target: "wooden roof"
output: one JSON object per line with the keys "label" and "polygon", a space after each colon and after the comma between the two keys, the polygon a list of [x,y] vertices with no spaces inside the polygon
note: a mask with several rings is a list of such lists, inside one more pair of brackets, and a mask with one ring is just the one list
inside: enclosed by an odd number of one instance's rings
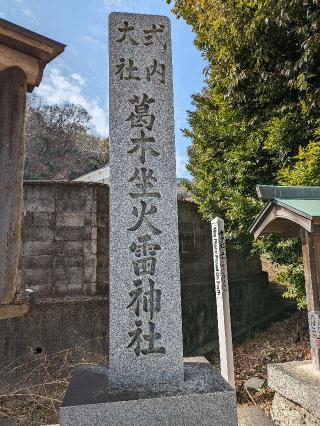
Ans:
{"label": "wooden roof", "polygon": [[251,227],[250,230],[256,240],[262,234],[279,233],[286,237],[291,237],[300,236],[301,227],[311,233],[319,232],[320,228],[320,187],[294,187],[262,186],[258,185],[257,190],[259,197],[268,202]]}
{"label": "wooden roof", "polygon": [[12,66],[18,66],[24,70],[28,79],[28,90],[32,91],[34,87],[38,86],[42,78],[43,71],[46,65],[64,51],[66,46],[63,44],[36,33],[0,18],[0,70],[6,69]]}

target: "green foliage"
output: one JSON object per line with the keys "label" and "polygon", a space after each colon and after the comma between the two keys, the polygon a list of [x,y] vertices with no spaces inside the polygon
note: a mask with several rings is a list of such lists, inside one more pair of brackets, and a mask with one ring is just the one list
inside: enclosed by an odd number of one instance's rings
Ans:
{"label": "green foliage", "polygon": [[286,286],[287,290],[283,295],[285,298],[295,300],[297,304],[298,309],[304,309],[307,307],[306,298],[305,286],[304,271],[302,263],[295,265],[289,265],[285,267],[284,271],[277,275],[277,280]]}
{"label": "green foliage", "polygon": [[[320,185],[320,141],[312,141],[305,147],[300,147],[297,155],[293,157],[293,164],[279,170],[278,175],[279,183],[283,185],[303,185]],[[279,282],[285,284],[288,290],[284,293],[284,297],[296,300],[299,308],[302,309],[306,307],[304,276],[302,261],[302,259],[295,258],[284,270],[278,277]],[[319,130],[316,130],[315,134],[319,137]],[[302,252],[296,249],[296,254],[301,253]],[[290,252],[287,257],[290,259]],[[274,251],[274,246],[270,248]],[[278,260],[279,263],[285,263]],[[292,242],[292,240],[287,241]]]}
{"label": "green foliage", "polygon": [[255,242],[255,248],[265,255],[271,262],[282,265],[282,271],[276,276],[277,282],[278,282],[286,286],[287,290],[283,295],[285,298],[295,300],[299,309],[303,309],[306,308],[306,298],[304,278],[304,272],[301,253],[301,242],[300,238],[290,239],[284,239],[279,235],[273,234],[264,236]]}
{"label": "green foliage", "polygon": [[280,169],[278,175],[280,184],[285,185],[320,185],[320,141],[312,141],[304,148],[300,147],[298,155],[293,158],[295,162],[292,166],[288,166],[282,169]]}
{"label": "green foliage", "polygon": [[[167,1],[173,3],[173,11],[179,17],[183,17],[195,32],[195,44],[201,51],[208,64],[205,70],[205,87],[202,93],[192,96],[195,110],[188,113],[190,128],[184,130],[184,134],[192,140],[187,168],[194,178],[187,185],[200,205],[200,210],[204,217],[209,218],[218,215],[224,218],[229,239],[236,245],[252,247],[252,239],[247,230],[262,206],[255,193],[255,184],[319,184],[319,145],[314,140],[320,124],[320,9],[318,2],[310,0],[192,0]],[[282,243],[278,240],[264,240],[258,246],[264,250],[268,250],[273,260],[293,265],[298,268],[295,272],[288,266],[287,278],[283,275],[282,280],[288,279],[288,296],[303,297],[300,290],[301,253],[296,242]],[[287,244],[291,245],[294,256],[289,258]],[[309,173],[303,173],[306,167]]]}
{"label": "green foliage", "polygon": [[280,264],[288,266],[294,264],[296,265],[301,263],[301,242],[300,238],[290,239],[284,239],[278,234],[272,234],[264,236],[260,239],[255,242],[255,247],[268,258],[271,262]]}

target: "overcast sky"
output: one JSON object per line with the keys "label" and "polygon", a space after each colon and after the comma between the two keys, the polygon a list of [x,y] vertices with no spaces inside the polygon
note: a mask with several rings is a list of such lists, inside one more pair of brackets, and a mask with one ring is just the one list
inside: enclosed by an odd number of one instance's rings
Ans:
{"label": "overcast sky", "polygon": [[108,103],[107,16],[111,11],[123,11],[137,13],[157,14],[169,16],[172,24],[175,112],[177,163],[177,177],[188,177],[184,167],[187,158],[186,149],[190,141],[182,136],[180,129],[187,126],[186,117],[186,111],[192,109],[191,100],[191,94],[201,91],[203,84],[203,69],[205,65],[198,50],[193,45],[193,33],[183,20],[177,20],[164,0],[1,0],[0,7],[0,17],[68,45],[65,52],[59,57],[47,66],[41,86],[34,92],[44,97],[50,103],[70,102],[80,104],[86,108],[92,116],[96,131],[101,135],[108,135]]}

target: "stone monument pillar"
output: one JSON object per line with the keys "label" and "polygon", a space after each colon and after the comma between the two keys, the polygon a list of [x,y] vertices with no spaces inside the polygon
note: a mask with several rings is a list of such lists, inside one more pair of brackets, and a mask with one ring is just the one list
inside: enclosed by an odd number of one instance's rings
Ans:
{"label": "stone monument pillar", "polygon": [[108,367],[84,366],[76,369],[62,404],[60,420],[61,425],[104,425],[121,426],[186,425],[237,426],[235,390],[207,363],[183,362],[177,207],[174,134],[170,20],[163,16],[112,13],[109,18],[110,96],[110,286],[110,361]]}
{"label": "stone monument pillar", "polygon": [[170,24],[168,17],[114,13],[109,18],[110,96],[110,235],[110,378],[114,384],[136,384],[170,382],[180,383],[183,379],[183,358],[180,289],[176,173],[174,134],[172,72],[171,55]]}

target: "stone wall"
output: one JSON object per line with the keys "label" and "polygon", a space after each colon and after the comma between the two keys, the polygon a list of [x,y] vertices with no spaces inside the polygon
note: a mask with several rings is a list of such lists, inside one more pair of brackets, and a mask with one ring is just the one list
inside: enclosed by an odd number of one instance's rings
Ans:
{"label": "stone wall", "polygon": [[[0,369],[7,368],[0,377],[0,387],[4,389],[8,385],[15,388],[15,382],[21,385],[21,380],[38,380],[37,375],[43,382],[43,368],[38,372],[35,366],[43,364],[41,358],[51,354],[55,354],[70,348],[72,349],[64,363],[65,367],[69,364],[80,362],[84,359],[90,360],[89,356],[106,355],[108,346],[108,332],[107,328],[108,314],[107,310],[108,302],[106,297],[98,296],[84,296],[82,297],[62,297],[54,299],[38,299],[26,316],[18,317],[0,321]],[[63,356],[60,361],[63,362]]]}
{"label": "stone wall", "polygon": [[[33,352],[36,347],[41,347],[45,353],[59,350],[90,340],[90,351],[106,352],[108,345],[107,329],[108,299],[108,189],[107,185],[76,182],[27,182],[24,186],[25,202],[22,229],[21,273],[21,287],[34,289],[36,293],[36,303],[26,317],[0,321],[0,368],[26,352]],[[210,224],[200,218],[195,203],[178,200],[182,307],[184,350],[185,354],[202,354],[214,348],[218,342]],[[230,298],[233,335],[238,336],[268,320],[284,306],[279,298],[271,303],[267,275],[262,271],[259,258],[228,250],[228,259]],[[102,340],[89,339],[100,334]]]}
{"label": "stone wall", "polygon": [[[195,203],[178,201],[179,231],[182,303],[184,349],[189,354],[200,354],[213,349],[217,344],[217,322],[213,267],[212,241],[210,224],[202,219],[197,210]],[[233,335],[238,336],[246,332],[260,323],[268,315],[270,298],[270,293],[267,274],[262,271],[260,259],[256,256],[249,256],[243,251],[233,251],[227,247],[231,315]]]}
{"label": "stone wall", "polygon": [[90,295],[106,293],[108,278],[108,187],[100,184],[87,184],[71,182],[24,182],[24,205],[22,227],[22,243],[20,268],[21,288],[32,288],[36,293],[38,298],[43,297],[83,295]]}

